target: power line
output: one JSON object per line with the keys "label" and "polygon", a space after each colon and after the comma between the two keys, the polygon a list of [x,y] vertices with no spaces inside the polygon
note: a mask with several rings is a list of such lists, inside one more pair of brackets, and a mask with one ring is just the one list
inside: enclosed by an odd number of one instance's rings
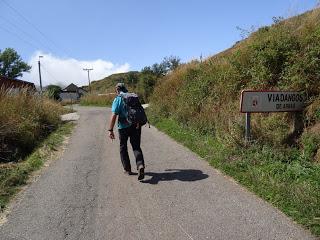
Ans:
{"label": "power line", "polygon": [[14,36],[19,39],[25,43],[29,45],[33,48],[37,49],[38,47],[26,40],[21,37],[15,33],[10,31],[10,30],[7,29],[2,26],[0,26],[0,30],[1,29],[6,32]]}
{"label": "power line", "polygon": [[49,50],[53,52],[53,49],[43,43],[38,39],[36,39],[32,36],[33,35],[29,33],[24,30],[12,21],[11,21],[7,19],[2,16],[0,16],[0,18],[8,23],[12,26],[16,28],[17,29],[31,40],[35,42],[37,42],[37,46],[39,44],[43,46],[44,48]]}
{"label": "power line", "polygon": [[68,57],[69,56],[71,55],[66,51],[60,47],[48,37],[37,27],[30,21],[24,16],[16,9],[5,0],[2,0],[3,3],[18,15],[27,23],[31,26],[44,38],[48,41],[51,42],[52,45],[55,46],[56,49],[61,51],[65,53]]}
{"label": "power line", "polygon": [[57,83],[59,82],[49,71],[45,68],[43,64],[41,65],[42,69],[44,69],[46,73],[50,75]]}

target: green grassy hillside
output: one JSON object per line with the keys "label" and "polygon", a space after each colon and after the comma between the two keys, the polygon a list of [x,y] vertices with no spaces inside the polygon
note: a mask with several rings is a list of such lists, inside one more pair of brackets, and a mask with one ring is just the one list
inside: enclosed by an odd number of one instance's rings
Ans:
{"label": "green grassy hillside", "polygon": [[132,72],[123,73],[113,74],[100,80],[94,81],[92,81],[91,85],[91,89],[93,93],[112,93],[115,91],[115,87],[116,83],[120,82],[124,82],[128,87],[135,89],[140,73],[136,71],[130,71]]}
{"label": "green grassy hillside", "polygon": [[[221,137],[231,144],[241,144],[243,136],[243,115],[239,113],[239,102],[241,89],[262,89],[295,90],[305,92],[308,98],[309,106],[305,113],[309,125],[315,123],[319,114],[313,105],[319,103],[320,81],[320,13],[318,9],[285,21],[279,22],[270,27],[262,27],[245,40],[237,44],[232,48],[208,59],[202,63],[196,61],[180,66],[177,70],[166,76],[155,90],[152,100],[152,112],[157,116],[172,117],[181,123],[205,133],[209,132]],[[282,143],[290,132],[291,114],[255,114],[253,118],[255,139],[274,144]]]}
{"label": "green grassy hillside", "polygon": [[[125,83],[129,91],[136,92],[139,96],[142,103],[150,102],[148,101],[153,92],[155,86],[158,81],[164,76],[168,73],[175,70],[180,64],[180,58],[176,56],[170,56],[163,59],[161,63],[154,63],[153,65],[144,67],[140,72],[134,71],[129,72],[125,73],[114,74],[107,77],[101,80],[95,81],[92,82],[92,94],[103,93],[112,93],[116,90],[114,88],[117,82],[121,82]],[[96,103],[97,98],[93,97],[94,98],[88,98],[86,102],[92,104]],[[91,100],[95,100],[92,103]]]}
{"label": "green grassy hillside", "polygon": [[[151,98],[149,113],[153,123],[176,139],[182,142],[218,168],[222,170],[259,195],[311,230],[315,234],[320,235],[320,95],[320,8],[286,20],[275,19],[274,25],[260,28],[249,36],[226,51],[211,57],[202,62],[194,61],[182,65],[159,81]],[[305,92],[307,99],[307,107],[301,117],[304,127],[302,134],[292,135],[294,113],[276,113],[252,114],[253,143],[247,146],[244,140],[244,117],[239,108],[240,94],[243,89],[269,90],[293,90]]]}
{"label": "green grassy hillside", "polygon": [[[149,101],[149,96],[152,94],[154,86],[156,82],[159,77],[151,71],[143,71],[139,72],[135,71],[130,71],[132,72],[114,74],[107,77],[101,80],[93,81],[91,86],[92,90],[92,97],[86,99],[87,104],[93,105],[97,103],[98,98],[95,95],[98,93],[115,93],[115,87],[116,83],[121,82],[125,83],[127,87],[130,92],[134,92],[138,94],[142,103],[145,103]],[[106,99],[102,101],[106,102],[110,101]],[[99,102],[102,98],[104,97],[100,97]]]}

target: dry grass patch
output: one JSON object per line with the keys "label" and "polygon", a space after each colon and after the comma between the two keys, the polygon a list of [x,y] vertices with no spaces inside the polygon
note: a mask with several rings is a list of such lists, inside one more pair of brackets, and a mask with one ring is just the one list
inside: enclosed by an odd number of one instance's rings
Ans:
{"label": "dry grass patch", "polygon": [[14,94],[2,89],[0,92],[0,104],[1,108],[0,115],[0,162],[17,161],[31,152],[33,148],[60,124],[60,115],[66,110],[59,104],[46,98],[34,94],[27,91],[23,91],[18,94]]}

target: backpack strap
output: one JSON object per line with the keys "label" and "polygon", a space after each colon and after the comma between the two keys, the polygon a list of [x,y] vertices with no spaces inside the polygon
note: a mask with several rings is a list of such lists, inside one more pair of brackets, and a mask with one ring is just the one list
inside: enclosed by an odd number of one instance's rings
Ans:
{"label": "backpack strap", "polygon": [[[121,116],[120,118],[120,113],[118,119],[118,120],[120,123],[127,124],[128,122],[126,118]],[[126,108],[126,106],[123,98],[123,94],[121,93],[120,93],[116,96],[119,97],[120,97],[122,102],[122,104],[124,104]]]}

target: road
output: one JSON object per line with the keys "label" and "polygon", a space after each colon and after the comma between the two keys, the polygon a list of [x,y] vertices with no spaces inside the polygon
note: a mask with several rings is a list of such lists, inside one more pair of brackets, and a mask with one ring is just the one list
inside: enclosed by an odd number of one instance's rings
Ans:
{"label": "road", "polygon": [[[52,240],[68,239],[105,240],[110,239],[137,240],[141,239],[152,240],[172,240],[225,239],[229,240],[256,239],[314,239],[309,233],[294,223],[280,212],[211,167],[203,160],[153,127],[143,127],[142,146],[146,163],[146,176],[144,181],[139,182],[136,175],[128,176],[123,174],[119,157],[119,140],[112,142],[106,136],[107,123],[111,109],[88,107],[79,107],[80,118],[64,154],[44,169],[40,177],[23,191],[12,205],[7,221],[0,228],[0,240],[7,240]],[[132,166],[134,161],[131,153]]]}

